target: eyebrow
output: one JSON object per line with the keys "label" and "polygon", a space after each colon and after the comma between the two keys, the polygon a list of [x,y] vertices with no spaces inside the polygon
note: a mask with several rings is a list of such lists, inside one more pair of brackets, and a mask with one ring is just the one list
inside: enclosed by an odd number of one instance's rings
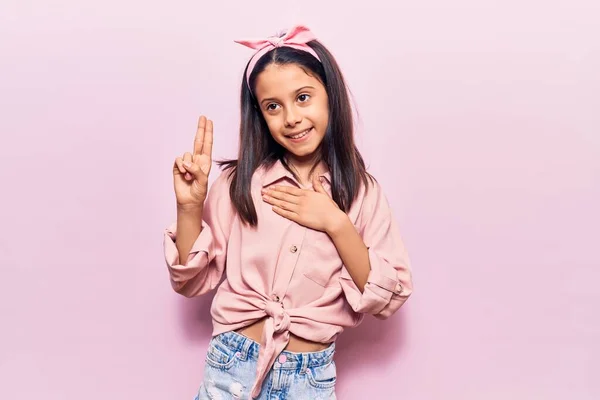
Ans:
{"label": "eyebrow", "polygon": [[[312,86],[308,85],[306,86],[304,86],[298,89],[294,92],[296,94],[303,90],[308,89],[316,89]],[[264,98],[260,103],[262,106],[264,102],[271,101],[275,101],[278,99],[274,98]]]}

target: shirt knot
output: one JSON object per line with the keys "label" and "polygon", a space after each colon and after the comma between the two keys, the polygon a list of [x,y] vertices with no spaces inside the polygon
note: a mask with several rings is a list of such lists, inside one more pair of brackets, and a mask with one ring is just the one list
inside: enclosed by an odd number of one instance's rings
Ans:
{"label": "shirt knot", "polygon": [[271,301],[267,301],[265,307],[265,312],[269,317],[273,318],[274,326],[274,333],[280,333],[289,330],[290,324],[290,318],[283,308],[283,305],[279,302]]}

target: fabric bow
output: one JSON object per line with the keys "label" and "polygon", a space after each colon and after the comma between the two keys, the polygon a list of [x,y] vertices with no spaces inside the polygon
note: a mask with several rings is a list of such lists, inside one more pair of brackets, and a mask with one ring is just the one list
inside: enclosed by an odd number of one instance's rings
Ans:
{"label": "fabric bow", "polygon": [[303,25],[296,25],[289,30],[282,36],[271,36],[264,39],[251,39],[235,40],[235,42],[256,50],[258,51],[253,56],[248,65],[246,77],[248,84],[250,75],[258,60],[265,54],[274,48],[285,46],[308,52],[320,61],[320,59],[314,50],[305,43],[307,43],[317,38],[310,29]]}

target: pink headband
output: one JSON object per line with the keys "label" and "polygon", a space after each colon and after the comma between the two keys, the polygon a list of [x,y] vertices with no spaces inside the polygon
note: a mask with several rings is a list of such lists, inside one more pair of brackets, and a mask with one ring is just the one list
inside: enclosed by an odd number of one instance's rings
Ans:
{"label": "pink headband", "polygon": [[258,60],[265,54],[274,48],[286,46],[305,51],[313,55],[317,60],[321,61],[315,51],[310,47],[305,44],[317,38],[306,26],[298,25],[293,27],[283,36],[272,36],[265,39],[251,40],[235,40],[235,42],[244,45],[253,49],[258,50],[251,59],[247,70],[246,79],[249,87],[249,78]]}

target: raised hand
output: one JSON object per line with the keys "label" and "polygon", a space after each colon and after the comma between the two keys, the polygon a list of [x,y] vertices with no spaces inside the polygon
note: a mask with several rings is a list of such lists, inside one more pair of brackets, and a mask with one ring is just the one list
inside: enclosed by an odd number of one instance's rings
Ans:
{"label": "raised hand", "polygon": [[207,195],[208,187],[208,179],[212,163],[213,122],[202,115],[199,119],[198,126],[194,142],[193,153],[186,152],[182,157],[177,157],[173,166],[174,186],[176,197],[178,207],[202,207]]}

